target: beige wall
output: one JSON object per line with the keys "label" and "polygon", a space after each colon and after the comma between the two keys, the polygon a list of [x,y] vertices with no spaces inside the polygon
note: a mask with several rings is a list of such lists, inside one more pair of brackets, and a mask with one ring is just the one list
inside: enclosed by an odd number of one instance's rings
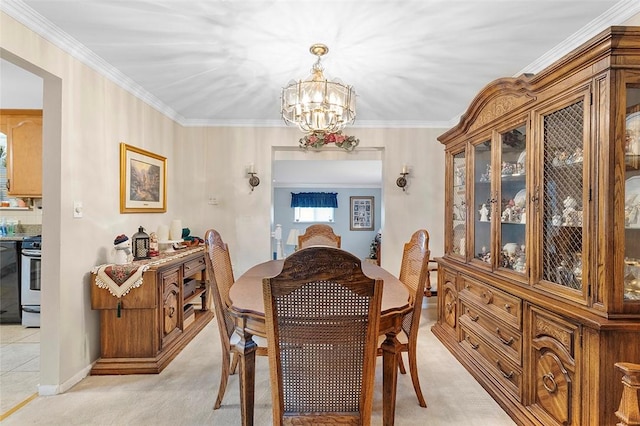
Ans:
{"label": "beige wall", "polygon": [[[178,217],[195,235],[201,235],[210,227],[218,228],[231,247],[236,274],[270,257],[271,203],[271,163],[274,147],[296,147],[300,134],[292,128],[183,128],[3,13],[0,13],[0,55],[45,79],[43,236],[44,240],[41,345],[41,394],[62,393],[83,378],[99,355],[99,315],[90,308],[90,269],[109,260],[114,236],[123,233],[131,236],[140,224],[150,232]],[[416,228],[429,229],[433,255],[441,254],[443,243],[443,149],[435,139],[444,129],[353,129],[348,132],[360,138],[362,147],[383,147],[384,248],[383,266],[395,273],[399,268],[402,245]],[[121,141],[168,157],[168,209],[166,214],[119,214],[119,149]],[[244,169],[248,163],[254,163],[262,184],[251,194]],[[409,186],[406,194],[394,185],[403,164],[410,165]],[[75,200],[84,202],[84,218],[73,219],[72,207]],[[215,207],[206,202],[213,192],[221,202]]]}
{"label": "beige wall", "polygon": [[[184,142],[178,146],[175,154],[181,171],[180,183],[183,223],[195,224],[189,228],[201,236],[208,227],[216,227],[230,246],[236,274],[241,273],[254,264],[267,259],[271,252],[270,245],[272,187],[271,171],[272,151],[281,147],[296,147],[301,134],[294,128],[184,128]],[[383,266],[393,272],[398,272],[403,245],[417,228],[425,228],[430,232],[433,255],[442,255],[443,241],[442,227],[443,221],[444,151],[436,138],[444,129],[374,129],[352,128],[347,131],[360,139],[359,149],[383,148],[383,187],[382,192],[384,205],[383,252]],[[253,162],[262,182],[252,193],[249,187],[244,167]],[[394,184],[404,163],[410,166],[409,185],[405,193]],[[327,151],[313,154],[317,159],[331,159],[335,153]],[[220,204],[216,206],[206,204],[209,194],[216,194]],[[347,155],[355,157],[359,155],[357,151]]]}

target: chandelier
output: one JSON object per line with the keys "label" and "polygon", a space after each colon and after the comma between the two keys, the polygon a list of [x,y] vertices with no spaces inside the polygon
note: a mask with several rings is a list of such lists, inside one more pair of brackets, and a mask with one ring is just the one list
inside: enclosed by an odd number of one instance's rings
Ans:
{"label": "chandelier", "polygon": [[309,133],[322,134],[338,132],[348,124],[354,121],[356,115],[355,106],[356,93],[352,86],[348,86],[337,79],[329,82],[324,76],[320,58],[328,52],[328,46],[321,44],[315,44],[310,47],[310,52],[318,57],[311,70],[311,74],[306,80],[292,81],[282,90],[282,98],[281,113],[285,122],[297,125],[303,131]]}

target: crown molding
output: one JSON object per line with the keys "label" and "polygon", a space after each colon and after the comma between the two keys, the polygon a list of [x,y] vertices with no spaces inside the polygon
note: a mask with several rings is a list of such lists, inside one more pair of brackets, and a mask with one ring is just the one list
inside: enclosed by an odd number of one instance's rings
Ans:
{"label": "crown molding", "polygon": [[[292,127],[287,125],[281,120],[221,120],[199,119],[183,119],[182,125],[186,127],[262,127],[271,128]],[[442,128],[447,129],[451,127],[450,121],[384,121],[362,120],[358,120],[348,127],[350,128]]]}
{"label": "crown molding", "polygon": [[181,124],[185,121],[184,117],[168,106],[141,86],[68,34],[20,0],[1,0],[0,5],[0,10],[10,16],[73,57],[102,75],[169,118]]}
{"label": "crown molding", "polygon": [[621,24],[640,12],[640,2],[637,0],[621,0],[601,15],[587,24],[581,29],[573,34],[514,75],[514,78],[526,73],[537,73],[544,69],[604,30],[608,27]]}

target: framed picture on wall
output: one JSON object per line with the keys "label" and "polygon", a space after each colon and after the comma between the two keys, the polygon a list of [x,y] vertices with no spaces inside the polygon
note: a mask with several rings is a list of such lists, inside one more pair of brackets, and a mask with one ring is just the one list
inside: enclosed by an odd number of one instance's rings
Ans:
{"label": "framed picture on wall", "polygon": [[350,230],[355,231],[370,231],[374,230],[374,196],[350,196]]}
{"label": "framed picture on wall", "polygon": [[150,152],[126,144],[121,142],[120,147],[120,213],[145,213],[166,212],[166,177],[167,171],[166,158]]}

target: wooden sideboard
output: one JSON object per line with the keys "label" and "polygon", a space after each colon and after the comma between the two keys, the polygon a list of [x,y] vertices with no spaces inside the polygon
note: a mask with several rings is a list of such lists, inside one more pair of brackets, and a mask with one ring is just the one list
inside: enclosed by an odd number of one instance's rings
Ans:
{"label": "wooden sideboard", "polygon": [[205,275],[204,250],[191,250],[188,254],[177,252],[173,255],[165,255],[162,263],[152,265],[142,275],[143,282],[139,287],[133,288],[125,295],[120,298],[113,296],[108,289],[97,287],[96,282],[96,275],[92,273],[91,298],[92,308],[100,311],[101,355],[91,370],[91,375],[126,374],[145,374],[160,373],[169,363],[213,317]]}

